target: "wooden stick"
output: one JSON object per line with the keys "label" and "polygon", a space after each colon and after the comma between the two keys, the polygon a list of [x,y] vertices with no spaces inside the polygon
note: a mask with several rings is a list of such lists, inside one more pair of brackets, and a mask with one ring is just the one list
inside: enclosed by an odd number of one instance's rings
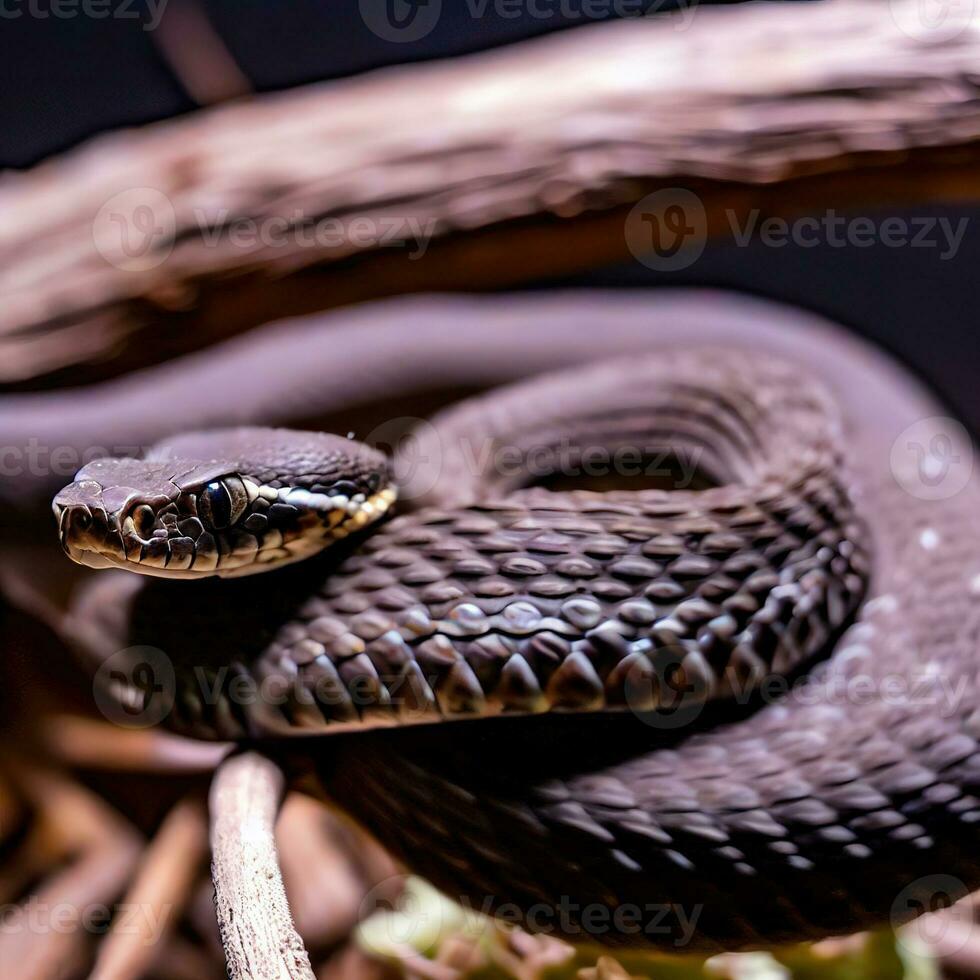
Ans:
{"label": "wooden stick", "polygon": [[100,915],[118,898],[137,863],[142,846],[141,838],[118,814],[91,793],[56,773],[8,763],[16,781],[37,805],[43,832],[55,839],[58,848],[77,849],[77,859],[45,880],[20,907],[6,918],[0,940],[0,964],[16,964],[17,976],[23,980],[47,980],[54,976],[78,975],[82,972]]}
{"label": "wooden stick", "polygon": [[171,933],[192,893],[191,889],[208,849],[207,819],[202,804],[197,799],[184,799],[172,809],[144,854],[139,872],[121,906],[122,915],[115,919],[108,935],[100,946],[91,980],[129,980],[143,975],[148,966],[156,960],[158,951]]}
{"label": "wooden stick", "polygon": [[162,13],[158,28],[151,35],[158,49],[185,91],[199,105],[211,105],[246,95],[252,91],[251,85],[211,22],[199,0],[180,0],[169,5]]}
{"label": "wooden stick", "polygon": [[4,934],[0,940],[0,962],[17,965],[17,977],[21,980],[48,980],[52,977],[78,975],[89,942],[95,938],[86,923],[89,916],[98,915],[117,898],[134,866],[140,850],[129,842],[107,842],[102,846],[88,851],[68,867],[49,878],[16,912],[5,919]]}
{"label": "wooden stick", "polygon": [[41,725],[42,737],[48,750],[62,762],[72,766],[112,772],[152,772],[160,774],[190,774],[211,772],[229,751],[230,744],[198,741],[155,729],[124,729],[106,722],[75,715],[61,714],[48,716]]}
{"label": "wooden stick", "polygon": [[3,762],[13,783],[36,808],[40,832],[49,839],[50,846],[55,853],[62,855],[99,846],[108,840],[137,841],[139,836],[132,826],[112,807],[101,798],[63,774],[47,768],[28,765],[19,760],[8,759]]}
{"label": "wooden stick", "polygon": [[269,759],[254,752],[229,757],[218,770],[212,784],[209,801],[211,820],[212,872],[215,888],[215,906],[231,980],[313,980],[314,976],[306,950],[293,924],[279,868],[273,830],[285,787],[285,777],[277,765]]}
{"label": "wooden stick", "polygon": [[601,24],[470,57],[406,67],[213,108],[179,120],[104,137],[76,152],[0,182],[0,383],[10,387],[94,380],[198,348],[271,319],[406,291],[497,286],[573,271],[629,257],[627,218],[633,204],[656,190],[683,187],[699,198],[698,235],[727,234],[754,209],[781,216],[853,205],[980,199],[980,110],[974,75],[980,59],[980,7],[933,34],[919,24],[918,0],[829,0],[820,4],[764,3],[693,9],[684,24],[668,15]]}

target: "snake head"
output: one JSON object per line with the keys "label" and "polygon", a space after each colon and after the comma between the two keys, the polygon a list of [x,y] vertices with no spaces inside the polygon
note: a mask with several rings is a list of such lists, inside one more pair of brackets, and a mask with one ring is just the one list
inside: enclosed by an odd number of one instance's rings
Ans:
{"label": "snake head", "polygon": [[326,434],[250,428],[212,431],[181,437],[156,446],[145,459],[105,458],[88,463],[52,501],[62,546],[72,560],[94,568],[119,567],[151,575],[179,578],[246,575],[302,559],[384,516],[396,497],[384,456],[359,443]]}

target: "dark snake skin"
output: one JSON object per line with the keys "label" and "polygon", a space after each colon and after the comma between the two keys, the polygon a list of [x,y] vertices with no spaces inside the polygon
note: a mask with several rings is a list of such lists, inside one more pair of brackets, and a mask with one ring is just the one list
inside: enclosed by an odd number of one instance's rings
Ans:
{"label": "dark snake skin", "polygon": [[[909,424],[940,413],[912,382],[859,345],[827,330],[777,339],[775,331],[741,321],[730,329],[662,330],[649,349],[726,341],[727,354],[678,352],[519,387],[461,407],[436,424],[441,444],[438,479],[414,503],[448,507],[408,514],[336,552],[269,576],[234,582],[140,582],[105,575],[76,609],[74,626],[97,658],[136,642],[165,649],[177,666],[179,694],[167,723],[207,737],[275,737],[337,729],[332,737],[277,743],[297,770],[316,769],[322,790],[370,827],[412,867],[471,904],[580,941],[710,950],[809,938],[909,918],[938,897],[933,875],[953,875],[938,900],[980,883],[977,842],[980,772],[976,642],[980,601],[980,494],[975,477],[943,500],[909,482],[901,439]],[[512,487],[467,464],[451,449],[467,431],[507,437],[522,447],[592,418],[589,438],[607,447],[621,437],[643,383],[664,431],[703,448],[717,489],[557,498],[538,488],[501,499]],[[235,680],[299,679],[282,703],[204,703],[188,680],[224,689]],[[670,652],[668,672],[634,674],[652,649]],[[831,656],[793,684],[782,679],[819,655]],[[665,690],[694,689],[696,697],[663,707]],[[953,441],[950,458],[972,466],[972,447]],[[390,725],[470,712],[477,720]],[[793,358],[789,370],[758,355],[763,347]],[[404,684],[387,707],[381,687],[395,675]],[[502,708],[532,712],[551,707],[551,713],[488,718]],[[834,409],[809,382],[811,376],[831,388]]]}

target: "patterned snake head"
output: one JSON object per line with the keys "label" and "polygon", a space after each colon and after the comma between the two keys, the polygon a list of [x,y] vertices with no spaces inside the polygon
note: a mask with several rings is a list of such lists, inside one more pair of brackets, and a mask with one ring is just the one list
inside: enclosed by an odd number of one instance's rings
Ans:
{"label": "patterned snake head", "polygon": [[333,542],[382,518],[397,496],[385,456],[366,446],[334,435],[261,428],[241,428],[196,433],[159,443],[142,459],[105,457],[86,464],[52,502],[62,547],[73,561],[95,568],[119,567],[150,575],[175,578],[247,575],[306,558]]}

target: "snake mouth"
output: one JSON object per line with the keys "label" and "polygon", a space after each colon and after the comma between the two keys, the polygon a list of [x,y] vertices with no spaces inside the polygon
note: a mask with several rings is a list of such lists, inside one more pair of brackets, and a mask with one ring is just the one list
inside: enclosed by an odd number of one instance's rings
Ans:
{"label": "snake mouth", "polygon": [[367,498],[320,500],[316,494],[301,490],[275,491],[285,506],[296,511],[288,528],[266,528],[264,533],[233,527],[219,533],[206,529],[196,516],[179,521],[170,510],[139,523],[133,513],[150,509],[143,503],[124,515],[93,504],[55,500],[52,506],[63,551],[74,562],[95,569],[120,568],[156,577],[194,579],[213,576],[232,577],[251,575],[311,557],[329,545],[382,519],[398,497],[394,485],[389,485]]}

